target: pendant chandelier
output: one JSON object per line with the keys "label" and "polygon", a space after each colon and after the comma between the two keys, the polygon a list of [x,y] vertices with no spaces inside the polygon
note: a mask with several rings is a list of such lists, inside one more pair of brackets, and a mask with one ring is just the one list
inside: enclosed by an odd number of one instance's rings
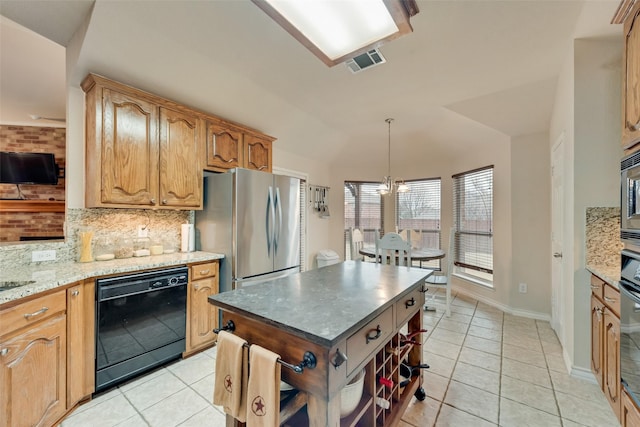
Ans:
{"label": "pendant chandelier", "polygon": [[395,119],[391,118],[387,118],[385,121],[388,125],[388,174],[383,179],[381,183],[378,188],[379,193],[382,195],[391,195],[394,191],[398,193],[404,193],[409,192],[409,188],[402,179],[394,180],[391,175],[391,129],[391,122]]}

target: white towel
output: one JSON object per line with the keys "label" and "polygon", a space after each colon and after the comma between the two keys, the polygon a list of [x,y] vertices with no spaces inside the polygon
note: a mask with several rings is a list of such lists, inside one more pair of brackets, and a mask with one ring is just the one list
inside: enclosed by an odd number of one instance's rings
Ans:
{"label": "white towel", "polygon": [[232,334],[221,330],[218,334],[217,343],[218,349],[216,357],[216,367],[213,402],[216,405],[222,406],[225,412],[241,422],[245,422],[246,418],[246,400],[248,369],[247,363],[248,355],[247,348],[245,348],[246,341]]}
{"label": "white towel", "polygon": [[280,409],[280,384],[281,366],[277,361],[280,356],[257,345],[252,345],[250,349],[250,369],[247,396],[247,427],[278,427],[280,423],[279,421]]}

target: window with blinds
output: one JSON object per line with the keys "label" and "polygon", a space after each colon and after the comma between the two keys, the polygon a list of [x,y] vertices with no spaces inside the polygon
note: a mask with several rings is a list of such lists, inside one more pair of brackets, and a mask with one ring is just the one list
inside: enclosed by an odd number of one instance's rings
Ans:
{"label": "window with blinds", "polygon": [[482,168],[454,175],[453,176],[453,196],[454,204],[453,209],[455,233],[455,245],[454,262],[460,273],[470,275],[490,283],[493,279],[493,165]]}
{"label": "window with blinds", "polygon": [[344,219],[345,229],[344,233],[345,251],[345,259],[351,259],[350,249],[349,232],[351,227],[360,229],[363,234],[365,244],[375,245],[375,230],[383,230],[384,219],[383,214],[384,210],[383,199],[377,191],[380,182],[362,182],[348,181],[344,183]]}
{"label": "window with blinds", "polygon": [[[395,224],[397,230],[411,230],[411,238],[414,247],[441,249],[441,178],[436,178],[405,181],[411,191],[404,193],[397,193],[395,198],[396,206],[396,217]],[[413,261],[414,266],[436,269],[441,269],[440,259],[429,261]],[[415,243],[416,237],[420,240]]]}

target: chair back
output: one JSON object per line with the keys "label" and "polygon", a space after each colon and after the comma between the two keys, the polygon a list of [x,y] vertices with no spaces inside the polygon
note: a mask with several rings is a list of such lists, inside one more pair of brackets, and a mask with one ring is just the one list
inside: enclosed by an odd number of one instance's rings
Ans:
{"label": "chair back", "polygon": [[[381,238],[379,238],[379,234],[376,230],[376,262],[387,263],[388,259],[389,264],[411,266],[411,244],[403,239],[398,233],[387,233]],[[410,239],[410,231],[407,231],[408,237]]]}
{"label": "chair back", "polygon": [[350,230],[350,242],[351,260],[364,260],[364,255],[360,254],[359,252],[362,248],[364,244],[364,237],[362,233],[359,229],[351,227]]}

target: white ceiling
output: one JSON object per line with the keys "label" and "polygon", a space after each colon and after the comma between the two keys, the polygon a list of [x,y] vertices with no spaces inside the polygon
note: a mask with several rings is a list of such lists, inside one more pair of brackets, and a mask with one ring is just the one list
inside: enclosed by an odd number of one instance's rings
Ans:
{"label": "white ceiling", "polygon": [[[386,153],[387,129],[384,119],[393,116],[392,143],[396,148],[417,143],[441,150],[465,150],[464,142],[469,136],[457,131],[459,124],[473,120],[511,136],[548,130],[558,73],[575,38],[621,38],[622,27],[609,24],[620,0],[458,1],[417,1],[421,12],[412,18],[414,32],[380,48],[388,63],[354,75],[341,64],[329,69],[248,0],[218,1],[67,1],[0,0],[0,14],[66,46],[81,25],[88,23],[77,62],[70,75],[70,84],[77,85],[89,70],[259,129],[278,138],[278,148],[311,157],[320,156],[332,161],[352,158],[362,152]],[[15,60],[5,60],[5,20],[2,20],[2,58],[1,99],[10,92],[5,77]],[[2,102],[0,116],[10,107]],[[43,71],[51,71],[51,65],[42,66]],[[64,104],[64,95],[54,98]]]}

